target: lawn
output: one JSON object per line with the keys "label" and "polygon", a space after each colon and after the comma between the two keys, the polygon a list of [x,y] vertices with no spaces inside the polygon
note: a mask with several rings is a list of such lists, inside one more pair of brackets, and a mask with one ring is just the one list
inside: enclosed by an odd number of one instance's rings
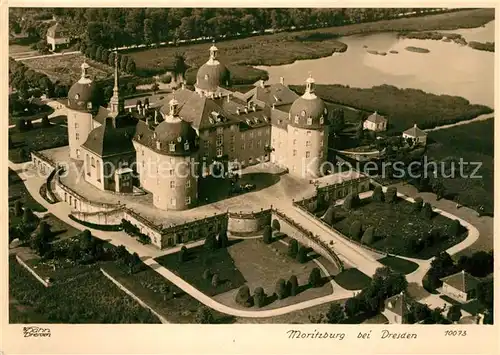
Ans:
{"label": "lawn", "polygon": [[[287,255],[288,245],[286,240],[277,240],[267,246],[261,239],[247,239],[233,245],[228,250],[234,261],[236,266],[242,274],[251,293],[258,287],[262,287],[265,293],[269,296],[267,305],[261,309],[277,308],[331,294],[332,287],[322,270],[323,283],[321,287],[313,288],[309,286],[309,276],[313,268],[320,268],[315,261],[323,262],[323,258],[313,252],[309,252],[308,261],[302,264]],[[276,290],[276,283],[280,278],[287,282],[293,274],[298,278],[299,294],[293,297],[288,297],[279,301],[273,294]],[[235,301],[236,289],[214,297],[220,302],[236,308],[241,308]],[[327,269],[334,269],[333,265],[329,263]],[[329,271],[335,274],[340,272],[336,269]]]}
{"label": "lawn", "polygon": [[[212,296],[237,288],[244,284],[246,281],[242,273],[238,270],[232,257],[226,248],[217,249],[213,251],[209,251],[202,245],[188,249],[187,260],[182,263],[179,259],[179,253],[168,254],[156,259],[158,263],[172,271],[182,278],[207,295]],[[216,287],[212,286],[211,279],[207,280],[203,278],[204,271],[208,269],[213,273],[218,273],[220,282]]]}
{"label": "lawn", "polygon": [[384,265],[391,268],[393,271],[401,273],[406,275],[411,273],[418,269],[419,265],[411,261],[394,256],[387,256],[378,260],[378,261]]}
{"label": "lawn", "polygon": [[350,268],[346,269],[334,277],[334,281],[342,287],[348,290],[360,290],[370,285],[371,281],[371,278],[360,271],[356,268]]}
{"label": "lawn", "polygon": [[[376,111],[382,115],[388,117],[388,129],[387,134],[398,134],[416,124],[422,129],[426,129],[471,119],[480,115],[493,112],[491,108],[481,105],[471,105],[468,100],[455,96],[430,94],[416,89],[402,89],[389,85],[382,85],[369,88],[354,88],[336,84],[334,85],[316,85],[316,92],[318,96],[327,101],[352,107],[372,113]],[[304,86],[293,85],[289,87],[300,94],[304,92]],[[346,122],[351,120],[346,117]]]}
{"label": "lawn", "polygon": [[[103,269],[157,312],[163,316],[171,323],[196,323],[195,316],[197,311],[202,305],[199,301],[190,296],[149,267],[145,266],[141,271],[130,275],[115,263],[107,263]],[[213,310],[211,311],[216,323],[230,323],[234,321],[232,317]]]}
{"label": "lawn", "polygon": [[[369,198],[361,201],[361,205],[349,211],[345,211],[342,206],[336,206],[335,211],[335,220],[333,227],[349,237],[351,225],[355,221],[359,221],[364,232],[369,226],[374,228],[375,242],[370,246],[384,252],[406,256],[427,259],[435,255],[440,251],[445,250],[465,239],[467,235],[465,231],[457,237],[450,236],[448,231],[452,221],[436,212],[430,220],[426,219],[413,210],[413,204],[398,197],[396,203],[373,202]],[[435,229],[440,232],[439,238],[433,243],[424,247],[418,252],[410,248],[412,241],[427,237],[430,231]]]}
{"label": "lawn", "polygon": [[59,126],[61,125],[52,124],[48,127],[43,127],[41,122],[33,123],[33,127],[32,129],[21,132],[15,127],[9,129],[9,134],[11,141],[11,145],[9,148],[9,159],[15,163],[19,163],[31,160],[29,153],[23,156],[22,151],[24,148],[24,152],[37,151],[68,145],[68,138],[67,127]]}
{"label": "lawn", "polygon": [[31,195],[26,188],[23,181],[19,175],[13,170],[9,168],[8,171],[9,180],[8,185],[9,207],[9,215],[12,223],[15,216],[11,215],[11,211],[16,201],[19,200],[21,201],[23,207],[27,207],[37,212],[43,212],[47,211],[45,207],[38,203]]}
{"label": "lawn", "polygon": [[464,166],[464,177],[457,173],[455,178],[444,178],[445,195],[449,200],[458,195],[460,204],[479,210],[480,205],[484,207],[484,213],[492,214],[494,205],[494,118],[486,121],[476,122],[460,126],[430,132],[428,138],[427,156],[429,161],[438,161],[445,162],[445,166],[451,167],[452,162],[458,163],[460,159],[468,163],[476,162],[481,164],[473,179],[472,175],[476,164],[471,164]]}
{"label": "lawn", "polygon": [[9,260],[9,286],[10,306],[16,308],[16,312],[10,314],[10,323],[26,322],[31,323],[39,321],[40,317],[46,318],[46,323],[160,323],[158,319],[119,289],[101,273],[97,267],[92,269],[76,278],[63,283],[46,288],[31,275],[28,271],[18,264],[13,256]]}
{"label": "lawn", "polygon": [[[76,54],[72,54],[53,57],[46,57],[26,60],[22,62],[28,67],[36,71],[46,74],[53,82],[60,81],[62,84],[71,85],[79,79],[81,75],[81,66],[85,58],[83,54],[78,53]],[[113,68],[109,66],[92,60],[87,58],[86,61],[90,66],[88,72],[94,81],[100,80],[106,78],[114,73]]]}

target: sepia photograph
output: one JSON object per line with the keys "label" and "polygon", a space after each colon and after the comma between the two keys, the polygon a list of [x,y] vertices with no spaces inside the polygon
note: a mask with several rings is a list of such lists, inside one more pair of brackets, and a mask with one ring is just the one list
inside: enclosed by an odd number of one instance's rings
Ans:
{"label": "sepia photograph", "polygon": [[[51,337],[52,324],[175,324],[230,325],[235,333],[242,324],[289,324],[282,338],[343,340],[347,333],[340,325],[372,326],[379,339],[416,339],[418,330],[427,325],[443,325],[443,336],[460,336],[494,324],[494,159],[495,47],[495,8],[443,8],[329,7],[311,8],[235,7],[8,7],[8,15],[8,135],[8,259],[4,267],[8,281],[8,324],[21,326],[24,337]],[[412,325],[402,332],[399,325]]]}

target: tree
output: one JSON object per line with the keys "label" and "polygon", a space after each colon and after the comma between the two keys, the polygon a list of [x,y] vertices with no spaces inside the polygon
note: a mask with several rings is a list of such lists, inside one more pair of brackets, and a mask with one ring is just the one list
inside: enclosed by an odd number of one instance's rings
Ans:
{"label": "tree", "polygon": [[463,228],[459,221],[457,220],[453,220],[449,227],[449,232],[450,236],[454,237],[458,236],[461,232]]}
{"label": "tree", "polygon": [[214,274],[212,277],[212,279],[211,283],[213,287],[217,287],[219,284],[219,276],[218,274]]}
{"label": "tree", "polygon": [[98,61],[100,61],[102,57],[102,53],[104,49],[102,46],[98,46],[100,47],[97,47],[95,55],[95,58],[92,58]]}
{"label": "tree", "polygon": [[206,307],[204,306],[200,306],[202,307],[199,307],[196,313],[195,319],[196,323],[201,324],[213,324],[215,323],[214,318],[211,311]]}
{"label": "tree", "polygon": [[325,214],[322,219],[325,220],[323,221],[329,225],[333,225],[333,224],[335,220],[335,207],[333,204],[329,206]]}
{"label": "tree", "polygon": [[108,62],[110,52],[108,50],[104,49],[103,50],[101,53],[101,57],[97,59],[99,60],[99,61],[105,64],[109,63]]}
{"label": "tree", "polygon": [[153,22],[152,20],[148,18],[144,20],[144,38],[145,44],[149,46],[157,41],[156,30],[155,32]]}
{"label": "tree", "polygon": [[30,207],[25,207],[23,213],[22,219],[22,223],[26,225],[31,225],[37,221],[37,217],[36,217]]}
{"label": "tree", "polygon": [[267,224],[264,228],[263,236],[263,240],[265,244],[270,244],[272,241],[272,231],[270,226],[268,225]]}
{"label": "tree", "polygon": [[159,89],[159,84],[156,82],[154,82],[151,87],[151,92],[152,90],[155,95],[156,93]]}
{"label": "tree", "polygon": [[361,241],[363,244],[370,245],[374,242],[374,228],[372,227],[368,227],[365,231],[361,239]]}
{"label": "tree", "polygon": [[114,67],[115,63],[115,59],[116,53],[114,52],[110,52],[110,54],[108,56],[108,65]]}
{"label": "tree", "polygon": [[332,303],[329,308],[328,312],[325,314],[326,322],[330,324],[338,324],[344,321],[345,319],[345,315],[344,310],[343,310],[341,305],[337,303]]}
{"label": "tree", "polygon": [[321,273],[319,269],[319,268],[316,267],[312,269],[309,276],[309,285],[312,287],[321,287],[322,285],[322,280]]}
{"label": "tree", "polygon": [[228,237],[227,232],[226,230],[223,230],[219,233],[218,238],[218,246],[221,248],[225,248],[229,246],[229,241]]}
{"label": "tree", "polygon": [[438,201],[439,200],[445,195],[445,188],[442,179],[438,178],[434,179],[433,178],[431,185],[432,193],[433,191],[436,195]]}
{"label": "tree", "polygon": [[41,221],[38,226],[36,230],[33,234],[31,241],[31,245],[32,249],[36,251],[42,257],[49,251],[51,247],[50,240],[51,234],[50,227],[46,221]]}
{"label": "tree", "polygon": [[23,215],[23,211],[22,204],[20,200],[17,200],[14,205],[14,215],[17,217],[19,217]]}
{"label": "tree", "polygon": [[211,234],[208,234],[205,240],[204,245],[204,246],[207,250],[212,251],[216,250],[218,246],[217,240],[215,235]]}
{"label": "tree", "polygon": [[447,318],[452,322],[455,323],[459,321],[461,317],[461,306],[458,304],[453,304],[449,309],[447,314]]}
{"label": "tree", "polygon": [[188,251],[186,247],[187,246],[182,246],[182,247],[179,252],[178,256],[179,260],[181,263],[186,261],[188,256]]}
{"label": "tree", "polygon": [[129,60],[129,56],[124,55],[120,57],[119,67],[121,71],[126,71]]}
{"label": "tree", "polygon": [[383,191],[381,186],[377,185],[378,186],[375,186],[372,196],[372,201],[377,202],[384,202],[384,196]]}
{"label": "tree", "polygon": [[430,204],[428,203],[424,203],[420,213],[422,217],[429,220],[432,218],[433,212]]}
{"label": "tree", "polygon": [[300,246],[297,253],[296,258],[296,259],[299,263],[303,263],[307,262],[307,248],[304,246]]}
{"label": "tree", "polygon": [[32,120],[26,120],[25,126],[26,130],[32,130],[33,128]]}
{"label": "tree", "polygon": [[208,280],[212,277],[212,273],[211,273],[210,269],[205,269],[203,273],[203,279]]}
{"label": "tree", "polygon": [[272,223],[271,227],[272,225],[272,230],[275,231],[280,231],[280,224],[278,220],[277,219],[273,219]]}
{"label": "tree", "polygon": [[343,206],[344,210],[348,211],[352,209],[357,207],[359,205],[357,204],[359,201],[359,196],[355,193],[350,193],[352,194],[347,195],[345,199],[344,198]]}
{"label": "tree", "polygon": [[129,262],[129,269],[131,274],[139,271],[140,267],[142,264],[142,262],[139,256],[135,251],[131,256]]}
{"label": "tree", "polygon": [[48,118],[49,117],[45,115],[42,119],[42,127],[45,127],[46,128],[51,126],[50,122]]}
{"label": "tree", "polygon": [[344,306],[344,310],[347,317],[352,317],[359,313],[360,311],[360,303],[359,299],[355,297],[350,297],[352,298],[347,299]]}
{"label": "tree", "polygon": [[136,87],[135,83],[131,82],[128,82],[126,85],[126,89],[129,94],[132,94],[136,92]]}
{"label": "tree", "polygon": [[262,287],[257,287],[254,292],[253,298],[254,304],[256,307],[260,308],[264,306],[266,301],[266,295]]}
{"label": "tree", "polygon": [[22,161],[26,161],[29,160],[30,156],[30,155],[26,149],[25,148],[21,148],[19,151],[19,156]]}
{"label": "tree", "polygon": [[392,186],[387,188],[385,196],[385,201],[388,203],[395,203],[397,200],[397,191],[396,187]]}
{"label": "tree", "polygon": [[112,249],[113,255],[113,259],[117,261],[118,261],[125,263],[127,259],[130,255],[125,246],[121,245],[117,247]]}
{"label": "tree", "polygon": [[292,275],[289,280],[288,282],[289,284],[289,292],[290,296],[296,296],[299,292],[298,280],[296,276],[294,275]]}
{"label": "tree", "polygon": [[291,239],[288,245],[288,255],[293,258],[296,258],[298,251],[298,244],[297,240],[293,239]]}
{"label": "tree", "polygon": [[356,220],[351,225],[349,231],[349,235],[352,239],[359,240],[360,240],[362,232],[362,229],[360,221]]}
{"label": "tree", "polygon": [[494,293],[493,280],[488,280],[482,282],[478,284],[476,291],[476,293],[477,299],[481,305],[488,309],[493,309],[494,301]]}
{"label": "tree", "polygon": [[276,284],[276,294],[279,300],[286,298],[287,296],[288,298],[288,292],[285,280],[281,279],[279,279]]}
{"label": "tree", "polygon": [[423,199],[420,197],[416,197],[413,204],[413,210],[416,212],[420,212],[423,206]]}
{"label": "tree", "polygon": [[136,70],[136,65],[134,61],[130,58],[127,65],[126,70],[129,73],[134,74]]}
{"label": "tree", "polygon": [[244,285],[239,288],[237,293],[235,297],[235,302],[240,305],[247,307],[251,307],[252,303],[250,300],[251,300],[250,291],[247,285]]}
{"label": "tree", "polygon": [[87,229],[86,229],[80,233],[80,241],[81,249],[86,252],[90,250],[92,243],[92,236],[91,232]]}

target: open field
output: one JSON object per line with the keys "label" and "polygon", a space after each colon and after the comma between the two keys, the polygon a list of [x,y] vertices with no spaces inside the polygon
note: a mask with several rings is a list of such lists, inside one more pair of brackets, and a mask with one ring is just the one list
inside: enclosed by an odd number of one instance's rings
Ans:
{"label": "open field", "polygon": [[11,145],[9,148],[9,159],[15,163],[20,163],[30,160],[29,154],[21,155],[23,148],[25,153],[32,151],[36,151],[68,145],[68,138],[67,127],[54,124],[48,127],[43,127],[41,122],[37,123],[33,123],[33,127],[32,129],[21,132],[15,127],[9,129],[9,134],[11,141]]}
{"label": "open field", "polygon": [[[236,266],[230,254],[226,248],[220,248],[213,251],[209,251],[202,245],[197,247],[189,248],[187,255],[187,260],[181,262],[179,259],[179,253],[168,254],[156,259],[158,263],[172,271],[194,286],[204,293],[211,296],[225,292],[239,287],[245,283],[244,277]],[[203,278],[204,271],[208,269],[213,273],[218,273],[220,282],[216,287],[212,286],[211,279],[207,280]]]}
{"label": "open field", "polygon": [[[79,79],[81,75],[81,65],[86,57],[82,54],[71,54],[62,56],[37,58],[23,61],[26,66],[34,70],[45,74],[54,82],[58,81],[62,84],[71,85]],[[88,72],[93,79],[95,81],[107,78],[113,75],[113,68],[109,66],[94,61],[87,58],[86,60],[90,67]]]}
{"label": "open field", "polygon": [[91,268],[85,273],[78,273],[78,277],[59,284],[46,288],[39,282],[12,257],[9,260],[9,288],[10,298],[18,303],[10,303],[10,307],[16,307],[16,312],[10,314],[10,323],[31,322],[39,321],[39,317],[31,317],[31,315],[42,315],[46,318],[48,323],[160,323],[157,319],[132,299],[123,293],[96,268]]}
{"label": "open field", "polygon": [[494,201],[494,119],[490,120],[429,132],[427,154],[428,160],[445,162],[445,166],[450,167],[452,162],[458,163],[461,158],[464,162],[481,164],[476,174],[477,178],[469,178],[475,169],[475,165],[469,164],[464,166],[465,177],[461,177],[458,173],[454,178],[443,178],[443,184],[445,188],[445,195],[449,200],[457,196],[461,204],[478,210],[481,205],[484,209],[484,213],[493,213]]}
{"label": "open field", "polygon": [[[435,213],[430,221],[413,210],[413,204],[399,198],[396,203],[374,202],[369,199],[362,200],[360,206],[346,212],[341,206],[335,207],[335,218],[334,227],[345,235],[349,237],[351,225],[356,221],[360,221],[363,232],[369,227],[373,227],[375,239],[370,247],[389,253],[412,257],[427,259],[437,254],[438,251],[445,250],[466,238],[467,232],[462,232],[457,236],[450,235],[449,231],[452,221],[444,216]],[[430,244],[425,243],[420,251],[412,249],[413,242],[419,239],[426,239],[432,230],[439,230],[439,236]]]}
{"label": "open field", "polygon": [[[426,129],[471,119],[480,115],[494,112],[491,108],[481,105],[472,105],[464,98],[446,95],[437,95],[428,93],[415,89],[402,89],[389,85],[382,85],[366,89],[349,87],[341,85],[316,85],[316,94],[324,100],[370,112],[377,112],[388,118],[388,129],[387,134],[398,134],[416,124],[422,129]],[[299,93],[303,93],[305,86],[291,86],[292,89]]]}

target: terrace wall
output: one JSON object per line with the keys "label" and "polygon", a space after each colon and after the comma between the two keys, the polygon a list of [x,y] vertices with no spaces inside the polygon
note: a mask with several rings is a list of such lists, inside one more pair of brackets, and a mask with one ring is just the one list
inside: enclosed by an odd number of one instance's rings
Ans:
{"label": "terrace wall", "polygon": [[227,230],[229,233],[237,235],[254,234],[258,233],[262,231],[266,225],[270,225],[271,221],[271,209],[261,211],[246,213],[242,213],[228,212],[228,221]]}

